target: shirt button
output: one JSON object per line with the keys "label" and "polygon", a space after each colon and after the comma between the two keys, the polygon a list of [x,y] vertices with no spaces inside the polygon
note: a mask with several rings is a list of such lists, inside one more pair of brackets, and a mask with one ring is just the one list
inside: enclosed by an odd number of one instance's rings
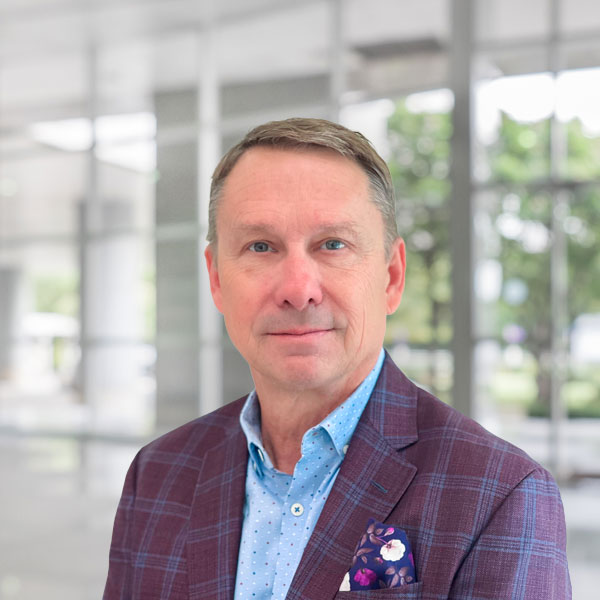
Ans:
{"label": "shirt button", "polygon": [[347,443],[345,446],[344,444],[342,451],[343,449],[344,456],[347,453],[349,446]]}
{"label": "shirt button", "polygon": [[261,449],[259,448],[257,448],[257,452],[259,456],[261,461],[264,462],[264,455]]}
{"label": "shirt button", "polygon": [[298,517],[302,515],[304,511],[304,508],[302,504],[298,503],[294,503],[290,508],[290,510],[293,515]]}

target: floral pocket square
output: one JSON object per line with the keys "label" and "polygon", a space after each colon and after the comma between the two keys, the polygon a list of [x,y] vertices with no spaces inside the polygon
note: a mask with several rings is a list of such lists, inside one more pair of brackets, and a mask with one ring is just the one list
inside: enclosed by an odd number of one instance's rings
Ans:
{"label": "floral pocket square", "polygon": [[414,583],[416,579],[413,554],[405,530],[377,522],[373,519],[369,519],[366,531],[359,541],[352,560],[352,565],[349,571],[345,576],[340,587],[340,591],[354,591],[387,588],[394,588],[407,584]]}

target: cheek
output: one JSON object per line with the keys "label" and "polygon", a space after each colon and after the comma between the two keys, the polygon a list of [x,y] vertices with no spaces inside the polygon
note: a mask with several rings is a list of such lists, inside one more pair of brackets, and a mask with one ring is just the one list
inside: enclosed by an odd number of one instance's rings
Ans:
{"label": "cheek", "polygon": [[349,321],[350,326],[354,328],[364,328],[375,317],[381,315],[385,315],[385,289],[383,280],[379,277],[358,277],[354,276],[348,282],[340,299],[341,305],[345,307],[345,311]]}
{"label": "cheek", "polygon": [[242,355],[246,357],[246,350],[253,345],[254,336],[252,328],[254,321],[253,314],[249,309],[247,303],[237,302],[233,305],[227,305],[224,314],[224,323],[230,339],[233,344]]}
{"label": "cheek", "polygon": [[250,328],[259,314],[268,303],[268,289],[269,281],[253,276],[248,276],[247,272],[232,270],[224,273],[221,280],[224,314],[227,322],[233,326]]}
{"label": "cheek", "polygon": [[247,319],[252,309],[251,307],[253,295],[248,292],[248,287],[241,282],[241,278],[234,273],[224,273],[221,279],[221,283],[223,312],[228,329],[233,328],[241,327]]}

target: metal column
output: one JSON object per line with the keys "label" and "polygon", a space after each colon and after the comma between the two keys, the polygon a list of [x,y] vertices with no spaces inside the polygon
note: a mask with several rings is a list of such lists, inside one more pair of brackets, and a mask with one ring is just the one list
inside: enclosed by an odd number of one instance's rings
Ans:
{"label": "metal column", "polygon": [[206,28],[199,33],[198,64],[197,122],[197,200],[198,208],[197,213],[199,237],[198,244],[198,311],[198,337],[199,345],[198,366],[199,414],[205,414],[223,405],[223,358],[222,344],[223,328],[222,319],[213,303],[203,253],[206,245],[204,241],[208,230],[208,210],[211,175],[220,157],[220,100],[218,75],[217,32],[214,0],[210,0],[210,14]]}
{"label": "metal column", "polygon": [[[549,467],[558,480],[564,480],[567,476],[563,459],[562,442],[563,424],[568,415],[562,399],[562,389],[567,377],[568,347],[568,274],[567,242],[564,227],[564,220],[568,215],[569,208],[567,191],[558,187],[561,161],[567,156],[567,150],[564,126],[559,123],[553,114],[551,122],[550,149],[550,173],[553,187],[552,196],[552,217],[551,221],[552,241],[550,260],[551,302],[552,367],[551,382],[549,448]],[[550,0],[550,39],[548,51],[548,66],[555,79],[561,67],[559,39],[559,25],[560,11],[559,0]]]}
{"label": "metal column", "polygon": [[473,0],[452,0],[452,18],[450,59],[450,81],[454,96],[451,178],[452,185],[450,226],[451,232],[453,335],[452,346],[454,365],[453,405],[464,414],[474,416],[474,389],[473,366],[474,344],[473,237],[471,169],[472,93],[471,83],[473,38],[474,4]]}
{"label": "metal column", "polygon": [[[97,101],[97,49],[92,46],[89,50],[87,63],[88,71],[88,115],[91,125],[91,138],[88,153],[88,166],[86,195],[80,207],[78,230],[79,269],[79,293],[80,351],[80,361],[78,374],[80,395],[82,402],[89,402],[91,370],[88,352],[90,347],[88,309],[86,301],[89,274],[87,268],[89,244],[90,218],[90,212],[87,208],[96,204],[98,193],[98,168],[96,156],[96,135]],[[92,411],[96,410],[92,405]]]}
{"label": "metal column", "polygon": [[330,97],[329,101],[330,109],[330,120],[337,122],[339,121],[341,103],[341,97],[345,87],[344,50],[343,21],[343,8],[342,4],[343,0],[330,0],[331,16],[330,83]]}

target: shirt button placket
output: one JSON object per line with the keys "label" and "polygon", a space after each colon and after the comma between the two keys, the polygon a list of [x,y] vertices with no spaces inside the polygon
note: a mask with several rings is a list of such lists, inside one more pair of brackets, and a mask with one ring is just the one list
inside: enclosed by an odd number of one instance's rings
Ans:
{"label": "shirt button placket", "polygon": [[[309,511],[301,490],[306,483],[302,477],[296,477],[288,489],[287,500],[283,508],[281,526],[281,537],[279,541],[279,547],[280,553],[277,560],[276,573],[272,593],[272,598],[284,598],[288,591],[288,587],[293,577],[293,570],[298,564],[293,564],[302,552],[303,546],[303,536]],[[301,471],[303,458],[296,468]]]}

